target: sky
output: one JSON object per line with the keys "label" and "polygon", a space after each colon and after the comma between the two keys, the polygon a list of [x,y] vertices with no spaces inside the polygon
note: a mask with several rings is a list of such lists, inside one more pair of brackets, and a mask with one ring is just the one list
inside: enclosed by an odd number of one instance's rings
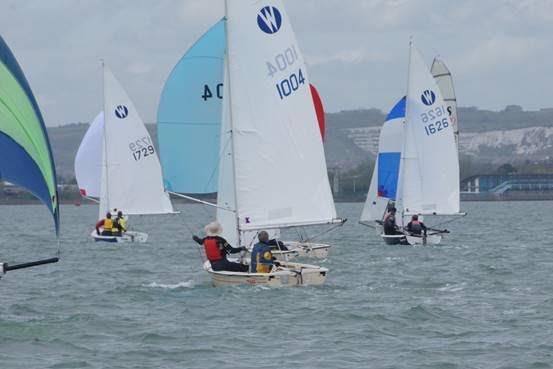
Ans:
{"label": "sky", "polygon": [[[459,105],[499,111],[509,104],[518,104],[528,111],[553,106],[553,0],[283,0],[308,67],[311,82],[317,86],[328,112],[372,107],[387,111],[406,90],[408,47],[410,36],[429,65],[435,55],[440,55],[453,74]],[[173,66],[198,37],[224,15],[224,0],[1,0],[0,33],[15,54],[36,96],[48,126],[91,121],[102,106],[100,59],[104,59],[134,102],[144,121],[154,122],[161,89]]]}

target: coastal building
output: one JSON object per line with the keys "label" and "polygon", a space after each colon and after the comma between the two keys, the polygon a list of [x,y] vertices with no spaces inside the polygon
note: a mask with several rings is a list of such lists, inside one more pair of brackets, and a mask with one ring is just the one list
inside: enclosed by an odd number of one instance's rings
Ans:
{"label": "coastal building", "polygon": [[553,174],[486,174],[484,175],[474,175],[466,178],[461,181],[461,196],[462,200],[532,200],[553,199]]}

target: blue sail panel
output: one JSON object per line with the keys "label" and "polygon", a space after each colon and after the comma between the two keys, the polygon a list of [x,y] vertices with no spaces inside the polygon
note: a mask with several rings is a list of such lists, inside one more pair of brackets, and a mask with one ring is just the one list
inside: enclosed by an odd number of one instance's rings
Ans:
{"label": "blue sail panel", "polygon": [[54,213],[53,203],[48,186],[40,169],[36,163],[26,150],[10,137],[0,131],[0,146],[5,157],[9,157],[9,160],[4,160],[0,161],[0,178],[5,179],[14,184],[27,189],[45,204],[46,204],[51,212]]}
{"label": "blue sail panel", "polygon": [[392,200],[396,199],[401,153],[397,152],[386,152],[384,153],[379,153],[378,158],[378,196],[387,198]]}
{"label": "blue sail panel", "polygon": [[158,109],[158,136],[163,174],[166,188],[170,191],[185,193],[209,193],[217,191],[219,152],[219,139],[222,107],[223,79],[223,66],[225,47],[225,33],[224,20],[221,20],[211,28],[190,48],[173,69],[163,88]]}
{"label": "blue sail panel", "polygon": [[401,118],[405,118],[406,104],[406,98],[405,96],[401,98],[391,110],[387,116],[385,122],[390,121],[394,119]]}

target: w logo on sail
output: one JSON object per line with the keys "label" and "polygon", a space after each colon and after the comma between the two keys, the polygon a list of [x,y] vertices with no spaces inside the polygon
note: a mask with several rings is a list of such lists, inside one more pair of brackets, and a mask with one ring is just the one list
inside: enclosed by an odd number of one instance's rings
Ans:
{"label": "w logo on sail", "polygon": [[430,90],[426,90],[422,93],[421,98],[422,103],[428,106],[433,105],[436,100],[436,96],[434,92]]}
{"label": "w logo on sail", "polygon": [[126,106],[122,105],[118,105],[115,110],[115,114],[118,118],[123,119],[127,117],[128,115],[128,110]]}
{"label": "w logo on sail", "polygon": [[282,23],[282,17],[280,11],[275,7],[271,6],[267,6],[262,8],[258,14],[257,21],[259,28],[264,32],[268,34],[273,34],[279,31],[281,27]]}

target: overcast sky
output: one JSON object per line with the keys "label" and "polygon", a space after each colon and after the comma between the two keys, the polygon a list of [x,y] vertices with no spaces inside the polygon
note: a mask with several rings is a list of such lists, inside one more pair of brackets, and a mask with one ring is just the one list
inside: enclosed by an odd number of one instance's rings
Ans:
{"label": "overcast sky", "polygon": [[[498,110],[509,104],[520,104],[527,110],[553,106],[553,0],[284,0],[301,48],[308,64],[311,80],[319,88],[327,111],[374,107],[386,110],[405,92],[409,36],[413,36],[416,45],[429,65],[434,55],[439,54],[446,62],[453,74],[459,105]],[[100,58],[105,59],[136,105],[145,121],[154,122],[161,88],[170,70],[190,45],[223,15],[223,0],[1,0],[0,32],[18,59],[30,83],[49,126],[93,119],[102,106]]]}

